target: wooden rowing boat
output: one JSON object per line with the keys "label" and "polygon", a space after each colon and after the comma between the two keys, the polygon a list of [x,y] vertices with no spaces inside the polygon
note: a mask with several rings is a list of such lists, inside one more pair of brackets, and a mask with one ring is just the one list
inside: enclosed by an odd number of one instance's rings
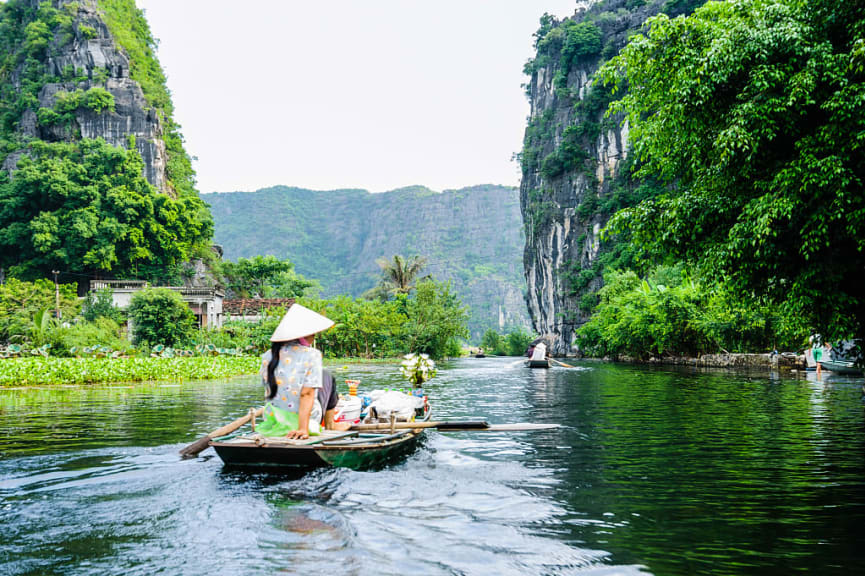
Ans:
{"label": "wooden rowing boat", "polygon": [[858,376],[863,375],[863,368],[856,366],[854,361],[835,359],[837,360],[822,360],[818,362],[824,371],[825,370],[839,374]]}
{"label": "wooden rowing boat", "polygon": [[530,359],[526,361],[526,365],[530,368],[550,368],[550,363],[548,359],[540,360],[534,360]]}
{"label": "wooden rowing boat", "polygon": [[[277,438],[263,437],[255,433],[226,438],[218,438],[209,442],[227,467],[258,468],[297,468],[342,467],[354,469],[376,469],[397,461],[414,451],[424,432],[424,428],[411,428],[376,431],[372,432],[358,431],[343,432],[324,430],[320,436],[312,437],[308,440],[290,440],[283,437]],[[429,420],[430,414],[428,409],[420,423]]]}

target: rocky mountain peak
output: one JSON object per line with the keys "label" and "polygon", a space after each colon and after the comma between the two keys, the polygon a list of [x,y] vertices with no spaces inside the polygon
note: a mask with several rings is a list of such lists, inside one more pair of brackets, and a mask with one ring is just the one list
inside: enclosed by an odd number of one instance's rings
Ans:
{"label": "rocky mountain peak", "polygon": [[[134,145],[144,161],[144,177],[162,193],[175,194],[166,176],[167,157],[163,114],[147,100],[140,84],[130,77],[130,58],[114,37],[96,0],[58,0],[52,5],[59,13],[59,23],[48,31],[47,45],[43,51],[31,50],[30,56],[41,63],[43,83],[33,102],[23,110],[17,123],[18,140],[23,143],[33,139],[51,142],[69,142],[85,138],[92,139],[101,138],[113,146],[124,147]],[[33,63],[23,57],[10,75],[9,82],[19,90],[32,80]],[[7,155],[1,167],[13,173],[21,156],[27,152],[22,148]],[[31,12],[37,12],[43,1],[29,0]]]}

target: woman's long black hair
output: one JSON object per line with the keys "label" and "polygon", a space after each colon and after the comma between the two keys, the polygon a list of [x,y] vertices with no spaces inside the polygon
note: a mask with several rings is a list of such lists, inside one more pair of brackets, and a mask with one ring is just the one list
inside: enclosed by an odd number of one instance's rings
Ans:
{"label": "woman's long black hair", "polygon": [[275,376],[275,371],[279,361],[279,353],[284,342],[272,342],[271,347],[271,358],[268,365],[267,372],[267,378],[268,392],[267,390],[266,400],[272,400],[276,395],[278,389]]}

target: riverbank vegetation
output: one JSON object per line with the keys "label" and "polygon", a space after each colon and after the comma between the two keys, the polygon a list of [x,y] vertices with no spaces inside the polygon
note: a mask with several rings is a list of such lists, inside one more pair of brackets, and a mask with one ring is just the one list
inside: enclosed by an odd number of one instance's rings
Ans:
{"label": "riverbank vegetation", "polygon": [[84,358],[32,357],[0,360],[0,386],[19,386],[150,381],[178,381],[198,379],[214,379],[256,373],[260,367],[260,359],[256,356],[229,356],[209,357],[173,357]]}
{"label": "riverbank vegetation", "polygon": [[865,4],[850,2],[775,0],[743,0],[735,2],[709,2],[687,17],[654,16],[598,74],[619,99],[610,104],[610,113],[628,120],[633,162],[629,188],[651,182],[653,190],[617,212],[604,232],[606,245],[625,245],[628,258],[623,267],[606,267],[604,289],[584,303],[593,315],[577,336],[581,348],[592,355],[631,355],[695,354],[708,351],[767,351],[777,347],[796,349],[806,345],[809,331],[816,330],[829,340],[865,337],[865,285],[859,279],[865,264],[865,145]]}
{"label": "riverbank vegetation", "polygon": [[[54,285],[46,280],[27,282],[12,278],[0,286],[0,350],[5,381],[48,383],[52,377],[67,383],[152,379],[201,378],[257,372],[259,355],[270,345],[269,338],[285,311],[281,309],[270,310],[258,321],[227,321],[219,330],[196,329],[193,315],[177,293],[169,289],[148,288],[135,293],[127,310],[112,307],[110,289],[91,293],[82,301],[75,298],[75,285],[59,285],[55,294]],[[326,358],[394,359],[410,352],[426,353],[436,358],[459,355],[466,330],[467,311],[447,284],[426,277],[389,299],[355,299],[345,296],[329,299],[301,298],[303,304],[330,317],[336,326],[319,336],[316,344]],[[126,319],[132,320],[133,334],[126,334]],[[210,362],[215,367],[209,372],[202,367]],[[58,303],[61,317],[56,317]]]}
{"label": "riverbank vegetation", "polygon": [[627,356],[635,358],[674,356],[693,356],[720,351],[738,353],[756,350],[795,349],[799,344],[796,333],[785,333],[776,307],[756,299],[746,303],[717,285],[707,284],[688,276],[681,266],[655,268],[644,280],[632,271],[610,271],[605,276],[605,285],[598,293],[600,301],[591,318],[578,332],[578,344],[585,353],[592,356]]}
{"label": "riverbank vegetation", "polygon": [[531,334],[520,328],[516,328],[505,334],[501,334],[496,331],[491,329],[486,332],[482,338],[481,347],[485,355],[506,356],[523,356],[534,338]]}

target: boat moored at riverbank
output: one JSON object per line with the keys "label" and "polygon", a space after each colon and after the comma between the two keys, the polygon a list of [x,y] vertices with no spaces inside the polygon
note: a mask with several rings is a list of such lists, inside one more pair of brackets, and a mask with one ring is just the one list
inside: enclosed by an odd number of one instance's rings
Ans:
{"label": "boat moored at riverbank", "polygon": [[853,361],[837,359],[832,360],[822,360],[818,362],[823,370],[839,374],[854,376],[863,376],[863,369],[857,366]]}

